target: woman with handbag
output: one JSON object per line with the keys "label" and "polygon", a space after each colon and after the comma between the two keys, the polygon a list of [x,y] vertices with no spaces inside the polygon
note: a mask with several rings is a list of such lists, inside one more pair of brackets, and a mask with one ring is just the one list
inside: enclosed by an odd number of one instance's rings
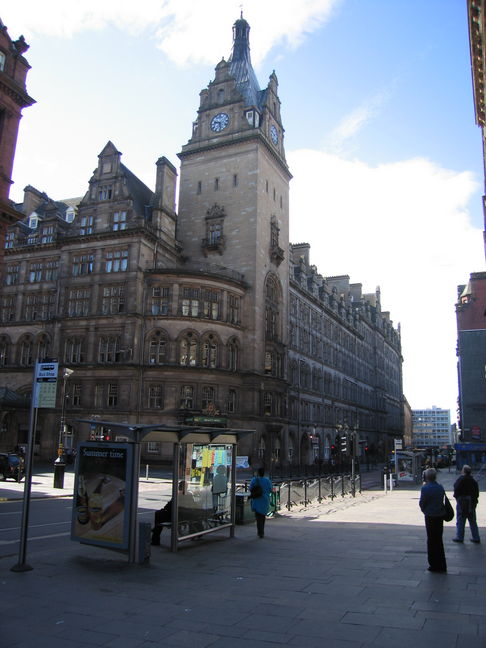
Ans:
{"label": "woman with handbag", "polygon": [[264,469],[259,467],[257,475],[251,480],[250,485],[251,508],[255,514],[258,536],[263,539],[264,535],[264,528],[266,516],[270,508],[270,496],[273,487],[271,481],[266,477],[264,477]]}
{"label": "woman with handbag", "polygon": [[429,566],[428,570],[432,572],[447,573],[447,567],[443,543],[443,529],[444,517],[446,512],[444,504],[444,500],[446,496],[443,486],[436,482],[437,471],[433,468],[430,468],[425,471],[425,477],[426,483],[422,486],[419,504],[421,510],[424,514],[425,518],[425,524],[427,535],[427,549]]}

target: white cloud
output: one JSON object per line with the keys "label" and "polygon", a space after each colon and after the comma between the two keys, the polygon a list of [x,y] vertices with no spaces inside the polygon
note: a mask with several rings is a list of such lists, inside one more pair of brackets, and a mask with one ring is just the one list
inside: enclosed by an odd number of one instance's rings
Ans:
{"label": "white cloud", "polygon": [[145,31],[153,35],[159,48],[175,63],[184,64],[199,62],[213,65],[223,57],[227,57],[231,49],[231,42],[228,38],[228,25],[239,17],[243,5],[244,15],[250,24],[259,22],[252,32],[252,60],[256,66],[276,43],[284,42],[288,47],[295,48],[304,40],[306,35],[319,28],[330,16],[333,10],[343,0],[299,0],[298,11],[294,0],[248,0],[243,4],[238,0],[141,0],[135,3],[131,0],[49,0],[25,0],[20,3],[16,0],[3,0],[0,16],[14,39],[22,32],[28,40],[39,34],[69,38],[82,31],[99,30],[111,25],[132,34],[139,34]]}
{"label": "white cloud", "polygon": [[338,153],[342,150],[348,139],[354,136],[370,122],[377,117],[383,106],[388,100],[390,95],[390,91],[381,91],[366,100],[359,106],[343,117],[335,128],[331,131],[326,139],[326,148]]}
{"label": "white cloud", "polygon": [[291,188],[291,240],[311,242],[311,261],[323,276],[349,274],[352,283],[363,283],[363,292],[373,292],[379,284],[383,310],[389,311],[396,327],[401,322],[404,363],[404,391],[413,408],[435,405],[451,408],[453,421],[457,396],[455,303],[457,284],[466,283],[470,272],[484,269],[484,257],[481,231],[471,225],[468,212],[468,201],[479,185],[469,172],[458,173],[441,167],[428,160],[418,158],[372,167],[359,160],[350,160],[333,154],[312,150],[300,150],[287,154],[293,177]]}

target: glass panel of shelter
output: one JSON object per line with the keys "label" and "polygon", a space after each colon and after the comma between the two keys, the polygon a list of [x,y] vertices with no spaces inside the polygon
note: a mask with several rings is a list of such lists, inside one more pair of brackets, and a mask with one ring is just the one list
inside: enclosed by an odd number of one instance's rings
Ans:
{"label": "glass panel of shelter", "polygon": [[179,459],[178,508],[178,536],[179,540],[231,524],[231,509],[232,461],[233,445],[203,445],[188,443],[181,445]]}

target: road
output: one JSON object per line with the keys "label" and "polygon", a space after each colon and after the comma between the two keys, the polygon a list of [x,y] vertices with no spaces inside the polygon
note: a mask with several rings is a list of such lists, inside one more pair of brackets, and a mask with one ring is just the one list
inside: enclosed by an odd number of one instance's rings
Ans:
{"label": "road", "polygon": [[[27,551],[28,555],[38,552],[42,552],[48,549],[54,553],[62,550],[70,536],[72,509],[72,497],[32,499],[30,503],[29,516]],[[18,556],[23,500],[2,502],[0,506],[0,558]],[[162,507],[170,497],[170,486],[163,483],[160,487],[160,495],[156,492],[141,493],[139,499],[139,517],[140,521],[152,522],[154,510]]]}

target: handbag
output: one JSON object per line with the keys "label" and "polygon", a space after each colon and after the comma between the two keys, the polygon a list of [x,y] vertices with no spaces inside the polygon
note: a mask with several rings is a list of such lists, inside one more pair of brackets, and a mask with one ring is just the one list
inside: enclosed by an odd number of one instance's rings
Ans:
{"label": "handbag", "polygon": [[453,520],[454,516],[454,510],[452,505],[446,494],[444,496],[444,504],[445,508],[444,521],[449,522]]}
{"label": "handbag", "polygon": [[257,478],[255,483],[250,489],[250,496],[253,500],[254,499],[261,497],[263,494],[263,489],[258,478]]}

